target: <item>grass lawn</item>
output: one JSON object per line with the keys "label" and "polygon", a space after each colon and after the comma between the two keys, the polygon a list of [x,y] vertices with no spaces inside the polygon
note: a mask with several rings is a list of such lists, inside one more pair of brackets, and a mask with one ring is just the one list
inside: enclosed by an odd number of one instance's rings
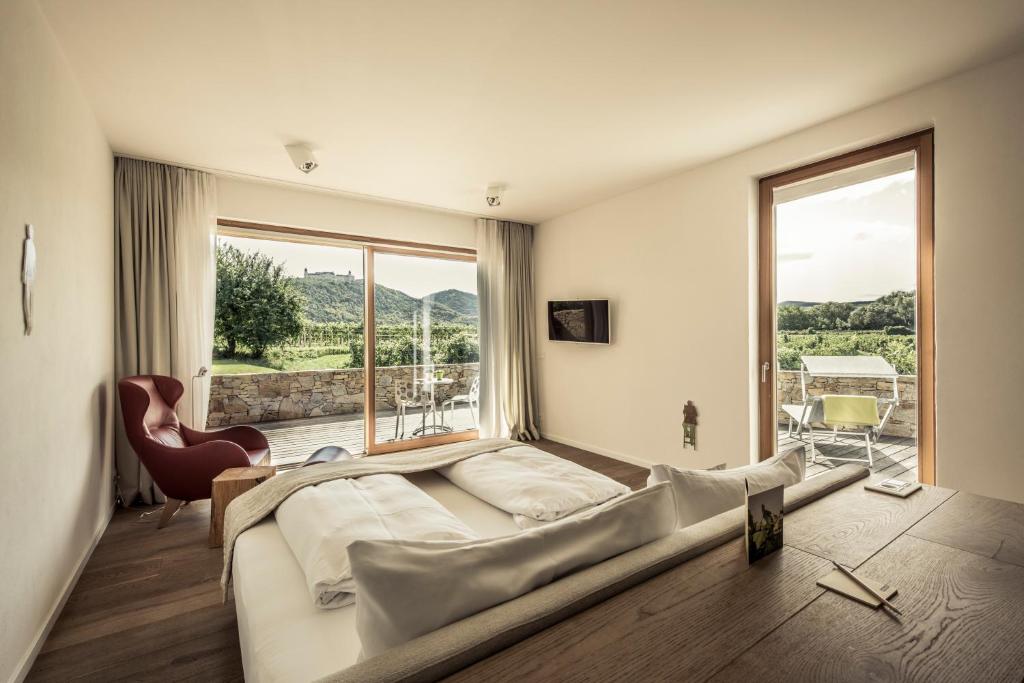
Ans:
{"label": "grass lawn", "polygon": [[249,359],[213,359],[213,375],[249,374],[277,372],[277,370],[263,365],[264,361],[260,361]]}
{"label": "grass lawn", "polygon": [[349,368],[352,354],[346,353],[319,356],[312,358],[298,358],[285,360],[281,369],[270,367],[266,360],[244,359],[214,359],[213,366],[213,375],[220,375],[268,373],[282,371],[302,371],[311,370]]}
{"label": "grass lawn", "polygon": [[284,369],[288,371],[295,371],[325,369],[337,369],[350,367],[351,353],[341,353],[301,359],[289,360],[285,362]]}

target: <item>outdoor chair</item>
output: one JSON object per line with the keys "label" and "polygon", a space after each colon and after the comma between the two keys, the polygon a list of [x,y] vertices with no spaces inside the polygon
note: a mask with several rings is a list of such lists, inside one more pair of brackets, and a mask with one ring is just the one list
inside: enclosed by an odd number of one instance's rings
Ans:
{"label": "outdoor chair", "polygon": [[479,427],[479,421],[478,417],[479,409],[479,401],[480,379],[477,375],[472,382],[468,394],[462,394],[454,396],[446,400],[442,405],[442,424],[444,424],[444,417],[446,409],[451,409],[452,419],[451,423],[454,427],[455,404],[468,403],[475,427]]}
{"label": "outdoor chair", "polygon": [[[422,423],[425,429],[427,410],[434,411],[435,407],[431,401],[429,394],[420,390],[417,385],[406,380],[396,379],[394,383],[394,399],[397,412],[395,430],[395,439],[404,438],[405,434],[405,419],[408,408],[420,408],[422,415]],[[401,436],[398,435],[401,426]]]}
{"label": "outdoor chair", "polygon": [[[879,401],[877,397],[858,395],[824,395],[821,402],[822,410],[821,423],[833,429],[833,442],[838,441],[838,431],[840,427],[864,429],[864,439],[866,450],[866,459],[869,467],[873,467],[872,438],[875,431],[880,425],[878,410]],[[816,463],[817,452],[815,447],[814,430],[812,425],[809,429],[811,452],[811,462]],[[864,458],[857,458],[826,456],[826,459],[853,462],[864,462]]]}

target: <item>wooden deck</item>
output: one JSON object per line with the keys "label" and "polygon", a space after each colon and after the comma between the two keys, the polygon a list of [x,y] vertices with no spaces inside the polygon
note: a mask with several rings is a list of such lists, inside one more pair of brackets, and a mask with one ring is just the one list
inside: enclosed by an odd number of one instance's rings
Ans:
{"label": "wooden deck", "polygon": [[[877,444],[873,446],[874,465],[871,469],[875,473],[881,473],[890,478],[896,478],[909,481],[917,481],[918,472],[917,463],[917,440],[911,437],[882,436]],[[866,458],[863,437],[840,432],[838,442],[833,442],[831,432],[816,431],[815,446],[818,455],[816,464],[808,463],[806,476],[811,477],[847,463],[847,461],[829,460],[829,456],[848,458]],[[810,441],[805,433],[802,440],[788,436],[786,428],[778,431],[778,451],[781,452],[793,446],[804,444],[810,456]]]}
{"label": "wooden deck", "polygon": [[[365,454],[364,437],[364,417],[361,413],[263,423],[251,425],[264,433],[271,447],[272,464],[283,469],[300,465],[315,451],[321,447],[331,445],[343,447],[355,455]],[[397,416],[394,411],[378,411],[376,423],[377,443],[383,443],[395,440]],[[455,407],[454,426],[455,431],[464,431],[476,428],[472,414],[466,404]],[[405,420],[405,441],[413,438],[412,431],[423,424],[423,417],[419,411],[410,411]],[[447,411],[445,420],[448,426],[452,426],[452,411]],[[429,428],[433,421],[429,412],[426,421]],[[441,420],[438,412],[438,425]]]}

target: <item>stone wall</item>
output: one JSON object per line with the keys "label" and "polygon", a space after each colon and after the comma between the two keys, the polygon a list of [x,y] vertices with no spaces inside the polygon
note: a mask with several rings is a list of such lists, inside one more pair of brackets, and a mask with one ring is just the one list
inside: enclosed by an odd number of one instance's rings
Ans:
{"label": "stone wall", "polygon": [[[211,427],[332,415],[359,413],[364,409],[364,373],[362,369],[338,369],[254,374],[216,375],[211,377],[209,412],[207,425]],[[400,378],[412,383],[414,372],[421,376],[423,368],[415,366],[377,368],[375,395],[377,410],[394,409],[394,381]],[[468,393],[471,382],[479,373],[479,363],[435,365],[448,378],[455,379],[455,384],[436,388],[436,399],[439,403],[449,396]]]}
{"label": "stone wall", "polygon": [[[887,423],[883,433],[887,435],[906,437],[917,437],[917,377],[912,375],[903,375],[898,378],[900,405],[895,408]],[[882,398],[892,398],[892,381],[858,378],[816,377],[808,386],[808,394],[813,395],[835,394],[842,395],[873,395]],[[800,371],[778,371],[778,411],[779,425],[788,426],[788,415],[781,410],[781,404],[801,404]]]}

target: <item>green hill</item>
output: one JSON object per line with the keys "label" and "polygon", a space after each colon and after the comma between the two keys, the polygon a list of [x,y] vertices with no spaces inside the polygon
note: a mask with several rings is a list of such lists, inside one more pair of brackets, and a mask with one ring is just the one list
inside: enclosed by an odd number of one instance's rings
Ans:
{"label": "green hill", "polygon": [[442,291],[433,293],[423,298],[434,304],[442,306],[452,311],[461,316],[474,320],[478,319],[478,300],[475,294],[470,293],[455,289],[448,289]]}
{"label": "green hill", "polygon": [[[794,300],[790,301],[782,301],[777,304],[778,307],[793,306],[800,308],[807,308],[820,305],[824,302],[801,301]],[[856,301],[844,302],[839,303],[849,303],[855,306],[865,305],[871,303],[876,300],[854,300]]]}
{"label": "green hill", "polygon": [[[428,295],[421,300],[400,291],[379,285],[375,285],[376,321],[381,324],[407,324],[411,322],[415,313],[417,319],[421,318],[424,301],[431,303],[431,317],[434,322],[478,324],[478,307],[476,295],[458,290],[450,289]],[[348,279],[341,276],[321,275],[289,278],[306,300],[304,314],[309,321],[319,323],[345,322],[350,323],[361,323],[363,315],[364,283],[362,279]]]}

